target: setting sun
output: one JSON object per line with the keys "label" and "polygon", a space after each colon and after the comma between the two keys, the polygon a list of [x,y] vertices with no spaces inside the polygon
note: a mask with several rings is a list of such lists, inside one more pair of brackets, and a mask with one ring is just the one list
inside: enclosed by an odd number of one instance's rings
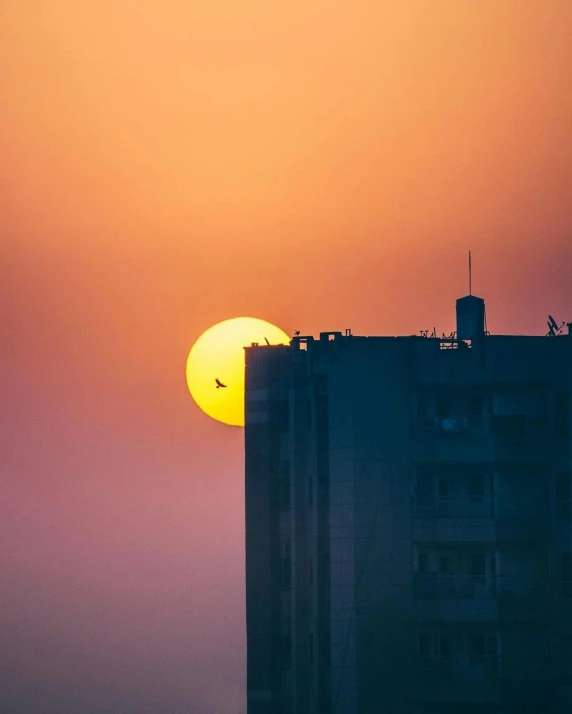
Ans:
{"label": "setting sun", "polygon": [[209,416],[228,425],[244,426],[244,348],[254,342],[265,344],[266,340],[271,344],[288,344],[290,339],[284,331],[272,324],[260,319],[248,317],[238,317],[221,322],[206,330],[194,344],[187,359],[186,374],[188,388],[196,404]]}

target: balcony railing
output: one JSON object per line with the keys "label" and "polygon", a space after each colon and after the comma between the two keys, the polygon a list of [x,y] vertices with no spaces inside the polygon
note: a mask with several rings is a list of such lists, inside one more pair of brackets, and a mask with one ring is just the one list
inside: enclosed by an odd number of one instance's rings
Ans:
{"label": "balcony railing", "polygon": [[411,427],[411,431],[413,439],[452,439],[483,438],[487,436],[488,434],[483,417],[419,417],[412,420]]}
{"label": "balcony railing", "polygon": [[452,655],[448,657],[439,656],[439,657],[428,656],[419,658],[419,668],[421,672],[428,673],[439,676],[456,678],[473,677],[478,678],[489,677],[497,678],[501,671],[501,662],[500,657],[493,655],[464,655],[458,656]]}
{"label": "balcony railing", "polygon": [[481,496],[468,495],[464,496],[442,498],[434,496],[414,496],[412,503],[413,518],[461,518],[490,518],[495,516],[495,506],[494,497],[488,496]]}
{"label": "balcony railing", "polygon": [[459,600],[491,598],[539,598],[548,594],[548,583],[542,580],[524,576],[492,576],[449,575],[416,573],[413,582],[414,598],[420,600]]}

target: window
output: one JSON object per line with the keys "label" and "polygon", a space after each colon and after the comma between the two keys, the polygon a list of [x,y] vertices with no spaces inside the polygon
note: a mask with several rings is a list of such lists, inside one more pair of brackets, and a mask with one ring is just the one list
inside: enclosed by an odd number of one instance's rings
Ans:
{"label": "window", "polygon": [[567,471],[556,474],[556,505],[557,517],[561,519],[570,520],[571,516],[571,504],[572,498],[570,476],[570,472]]}
{"label": "window", "polygon": [[450,656],[451,652],[450,643],[450,638],[441,638],[439,644],[439,652],[440,658],[444,660],[448,660]]}
{"label": "window", "polygon": [[290,635],[283,635],[280,639],[280,651],[279,649],[280,664],[282,668],[289,669],[291,666],[291,639]]}
{"label": "window", "polygon": [[481,553],[473,553],[470,557],[470,575],[474,577],[484,577],[486,570],[485,559],[485,555]]}
{"label": "window", "polygon": [[431,638],[429,634],[425,633],[420,633],[418,637],[418,653],[420,658],[429,658],[431,655]]}
{"label": "window", "polygon": [[448,575],[452,574],[453,569],[452,568],[451,558],[447,556],[439,556],[439,573],[444,575]]}
{"label": "window", "polygon": [[313,587],[314,583],[314,560],[312,555],[309,556],[308,573],[308,583],[309,587]]}
{"label": "window", "polygon": [[569,432],[569,396],[567,392],[560,392],[555,394],[555,431],[558,438],[564,439],[568,438]]}
{"label": "window", "polygon": [[473,499],[480,499],[484,497],[485,493],[485,477],[481,474],[473,474],[470,478],[470,494]]}
{"label": "window", "polygon": [[279,506],[280,510],[290,510],[290,483],[289,478],[281,478],[277,480],[278,490],[278,498]]}
{"label": "window", "polygon": [[572,599],[572,553],[568,552],[559,554],[560,568],[560,577],[562,598],[563,597],[567,599]]}
{"label": "window", "polygon": [[497,644],[496,635],[486,635],[483,633],[474,633],[469,638],[469,657],[470,663],[474,666],[480,666],[484,664],[487,659],[489,660],[497,657]]}
{"label": "window", "polygon": [[449,483],[447,478],[441,477],[438,481],[438,487],[439,497],[443,499],[447,498],[449,494]]}
{"label": "window", "polygon": [[476,664],[485,657],[486,653],[486,637],[482,634],[474,634],[470,636],[469,643],[469,649],[471,660]]}
{"label": "window", "polygon": [[308,492],[308,505],[309,507],[313,507],[314,501],[314,489],[313,478],[309,477],[307,482]]}
{"label": "window", "polygon": [[280,400],[275,403],[275,408],[276,420],[278,424],[279,430],[283,433],[289,431],[289,404],[287,400]]}
{"label": "window", "polygon": [[524,437],[526,434],[526,416],[521,414],[496,414],[492,416],[491,423],[492,436],[504,439],[515,439]]}
{"label": "window", "polygon": [[451,413],[451,406],[449,401],[443,398],[439,398],[437,401],[437,416],[440,418],[445,418],[450,417]]}
{"label": "window", "polygon": [[419,473],[416,478],[414,485],[414,493],[417,497],[422,498],[427,498],[433,495],[433,480],[431,475],[426,473]]}
{"label": "window", "polygon": [[313,664],[314,660],[314,637],[313,633],[309,633],[309,652],[308,650],[309,660],[310,664]]}
{"label": "window", "polygon": [[281,571],[280,575],[281,585],[282,588],[291,588],[291,561],[290,557],[285,557],[280,558],[280,567]]}
{"label": "window", "polygon": [[429,553],[419,553],[418,555],[417,572],[422,574],[428,572],[429,568],[428,569],[429,561]]}
{"label": "window", "polygon": [[483,414],[483,398],[479,396],[469,398],[468,408],[468,412],[469,416],[474,417],[481,417]]}

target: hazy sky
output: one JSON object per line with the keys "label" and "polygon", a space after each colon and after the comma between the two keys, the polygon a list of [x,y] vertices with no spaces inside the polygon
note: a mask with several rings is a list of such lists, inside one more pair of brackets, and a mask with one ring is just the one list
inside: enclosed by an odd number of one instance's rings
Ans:
{"label": "hazy sky", "polygon": [[544,333],[547,314],[572,320],[572,3],[567,0],[295,0],[271,3],[261,0],[93,0],[0,0],[0,270],[2,419],[0,551],[2,557],[0,710],[4,714],[235,714],[244,710],[243,431],[214,422],[199,412],[186,391],[184,369],[188,349],[204,328],[229,317],[249,314],[304,333],[351,327],[356,334],[410,334],[436,325],[438,332],[454,329],[454,300],[467,292],[467,249],[473,249],[473,291],[487,299],[488,327],[494,332]]}

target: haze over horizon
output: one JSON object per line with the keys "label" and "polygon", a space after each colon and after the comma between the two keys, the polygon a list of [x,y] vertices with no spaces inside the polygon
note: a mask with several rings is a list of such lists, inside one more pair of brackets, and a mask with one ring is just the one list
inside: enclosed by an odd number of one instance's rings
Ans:
{"label": "haze over horizon", "polygon": [[266,319],[290,333],[352,328],[355,334],[410,334],[435,327],[439,333],[454,330],[455,299],[468,293],[467,252],[473,250],[473,292],[486,299],[488,327],[494,333],[545,334],[547,314],[572,321],[572,48],[572,5],[566,0],[355,0],[334,5],[318,0],[296,0],[274,6],[259,0],[198,2],[134,0],[5,0],[0,6],[0,67],[4,87],[0,117],[0,303],[3,312],[1,517],[3,666],[0,672],[0,710],[5,714],[237,714],[245,709],[243,431],[214,422],[198,410],[185,387],[185,363],[190,346],[205,329],[226,318],[245,315]]}

